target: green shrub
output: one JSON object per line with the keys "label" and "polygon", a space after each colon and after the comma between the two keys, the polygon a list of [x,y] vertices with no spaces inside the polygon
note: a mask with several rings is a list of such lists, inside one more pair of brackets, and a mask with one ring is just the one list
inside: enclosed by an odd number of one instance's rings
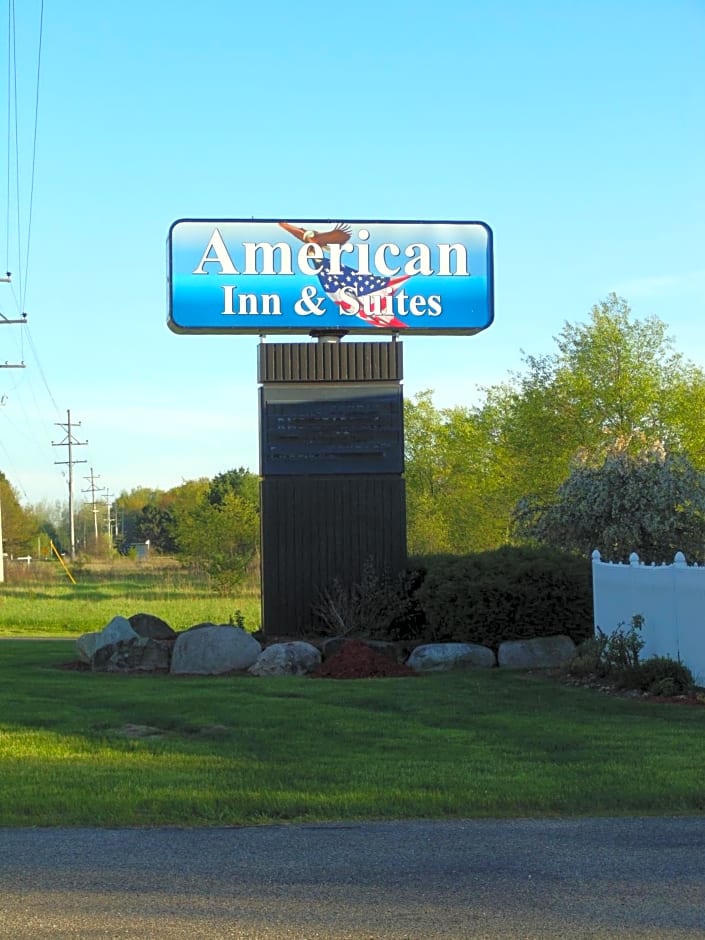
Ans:
{"label": "green shrub", "polygon": [[404,574],[394,580],[386,571],[380,573],[371,557],[363,563],[359,582],[350,582],[336,579],[320,592],[312,608],[319,629],[323,634],[385,640],[406,638],[410,624],[419,618],[418,606],[410,594],[410,576]]}
{"label": "green shrub", "polygon": [[644,620],[643,615],[635,614],[632,618],[630,627],[626,628],[625,622],[620,622],[616,630],[607,636],[597,627],[598,636],[603,642],[602,658],[606,672],[629,672],[637,669],[639,665],[639,656],[645,642],[639,632],[643,628]]}
{"label": "green shrub", "polygon": [[643,626],[644,620],[642,615],[637,614],[632,617],[629,629],[622,621],[611,634],[607,634],[597,625],[595,635],[581,643],[568,667],[568,671],[574,675],[588,675],[609,676],[613,679],[619,678],[624,687],[637,687],[629,684],[632,676],[639,668],[639,655],[645,643],[639,632]]}
{"label": "green shrub", "polygon": [[605,662],[605,651],[608,637],[600,631],[597,635],[584,640],[577,648],[575,655],[568,665],[567,670],[571,675],[582,676],[596,675],[603,676],[607,674],[607,668]]}
{"label": "green shrub", "polygon": [[694,679],[691,671],[682,663],[669,657],[659,656],[653,656],[641,662],[629,675],[630,686],[655,695],[668,696],[686,694],[694,689]]}
{"label": "green shrub", "polygon": [[692,673],[685,665],[669,657],[653,656],[641,661],[640,656],[644,643],[640,631],[644,624],[643,615],[635,614],[628,629],[623,622],[609,635],[597,627],[596,634],[581,644],[567,670],[572,674],[580,676],[592,674],[607,677],[620,689],[635,689],[656,695],[669,696],[684,694],[694,690],[694,679]]}
{"label": "green shrub", "polygon": [[496,649],[503,641],[553,635],[560,633],[568,635],[578,644],[593,633],[592,610],[591,566],[589,560],[549,549],[506,546],[496,550],[465,556],[434,556],[411,560],[410,567],[418,574],[420,583],[414,595],[424,615],[423,639],[430,642],[453,641],[478,643]]}
{"label": "green shrub", "polygon": [[608,678],[625,688],[636,688],[633,678],[640,666],[639,655],[645,643],[640,633],[644,623],[643,615],[634,614],[628,629],[622,621],[612,633],[607,634],[597,625],[594,635],[583,641],[578,647],[575,655],[568,665],[567,670],[570,674],[578,676],[595,675]]}
{"label": "green shrub", "polygon": [[229,625],[237,627],[246,631],[245,617],[240,609],[236,609],[233,614],[231,614],[228,621]]}

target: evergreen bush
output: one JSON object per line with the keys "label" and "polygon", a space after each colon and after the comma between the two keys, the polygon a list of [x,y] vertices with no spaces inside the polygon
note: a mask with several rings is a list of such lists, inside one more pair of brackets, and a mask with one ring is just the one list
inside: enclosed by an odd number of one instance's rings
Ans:
{"label": "evergreen bush", "polygon": [[465,556],[440,555],[412,559],[409,566],[419,583],[414,595],[423,614],[423,639],[428,642],[473,642],[495,649],[504,641],[562,634],[568,635],[578,644],[593,634],[591,571],[590,560],[547,548],[517,547],[505,546],[499,549]]}

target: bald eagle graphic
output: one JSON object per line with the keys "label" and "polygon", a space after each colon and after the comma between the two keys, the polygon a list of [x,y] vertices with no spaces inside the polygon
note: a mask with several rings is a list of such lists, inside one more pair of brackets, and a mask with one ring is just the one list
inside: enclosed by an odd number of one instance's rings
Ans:
{"label": "bald eagle graphic", "polygon": [[[333,273],[329,258],[324,257],[320,262],[318,278],[323,290],[332,301],[348,314],[354,314],[376,327],[388,329],[403,329],[408,325],[394,316],[393,299],[398,287],[409,279],[410,275],[392,278],[363,273],[341,264]],[[325,253],[333,245],[343,245],[351,239],[351,228],[341,222],[327,232],[309,230],[284,222],[279,222],[280,227],[304,243],[319,245]]]}
{"label": "bald eagle graphic", "polygon": [[333,244],[337,244],[341,245],[350,240],[351,234],[350,227],[341,223],[337,224],[333,230],[326,232],[318,232],[311,230],[306,230],[286,222],[280,222],[278,225],[302,242],[316,244],[325,249]]}

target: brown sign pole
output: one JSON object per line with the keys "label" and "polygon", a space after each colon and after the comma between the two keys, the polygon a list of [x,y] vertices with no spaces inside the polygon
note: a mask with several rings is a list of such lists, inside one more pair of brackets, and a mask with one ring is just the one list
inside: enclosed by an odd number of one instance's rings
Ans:
{"label": "brown sign pole", "polygon": [[402,344],[394,339],[390,342],[342,342],[343,331],[312,332],[318,343],[261,343],[258,350],[258,380],[260,384],[260,424],[262,629],[267,636],[305,636],[317,632],[313,609],[321,592],[336,580],[346,585],[360,581],[363,566],[371,562],[380,574],[397,575],[406,565],[406,526],[403,454]]}

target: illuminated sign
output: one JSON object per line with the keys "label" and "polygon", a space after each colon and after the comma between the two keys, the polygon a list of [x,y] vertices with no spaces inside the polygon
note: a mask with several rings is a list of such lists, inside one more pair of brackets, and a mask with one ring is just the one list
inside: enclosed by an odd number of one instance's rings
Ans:
{"label": "illuminated sign", "polygon": [[173,223],[168,234],[168,325],[177,333],[301,334],[321,330],[345,331],[349,333],[472,334],[487,328],[493,321],[493,274],[492,231],[482,222],[436,222],[293,220],[183,220]]}

